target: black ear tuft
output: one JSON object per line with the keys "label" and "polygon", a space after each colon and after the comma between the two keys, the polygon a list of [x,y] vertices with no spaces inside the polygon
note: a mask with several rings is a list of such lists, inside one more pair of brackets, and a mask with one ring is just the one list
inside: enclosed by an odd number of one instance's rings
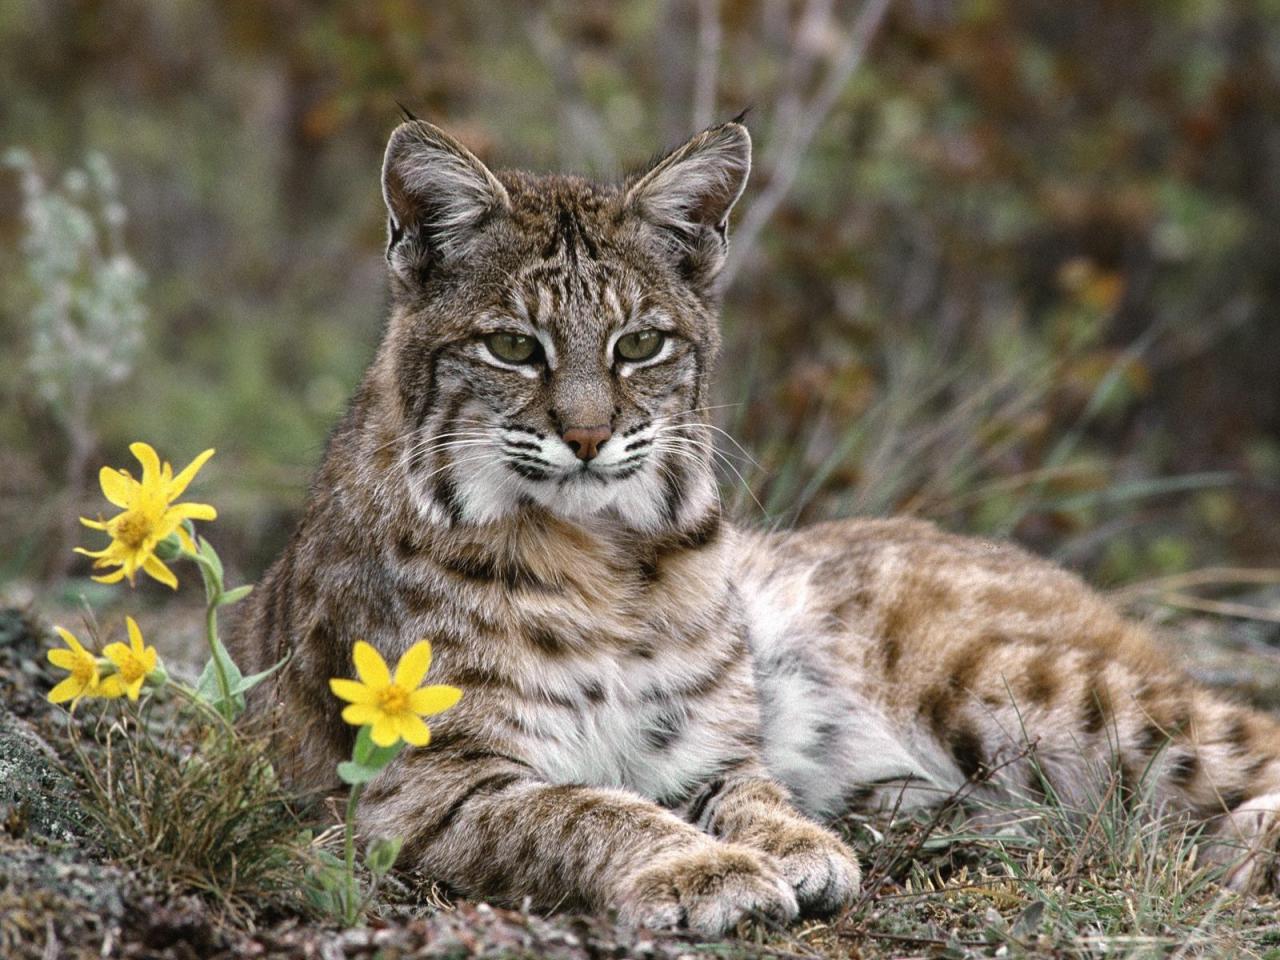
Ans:
{"label": "black ear tuft", "polygon": [[746,127],[735,120],[703,131],[656,163],[653,168],[630,187],[624,199],[625,207],[651,225],[676,258],[681,269],[700,292],[710,295],[727,251],[727,217],[745,187],[751,164],[751,139]]}
{"label": "black ear tuft", "polygon": [[493,212],[509,210],[509,198],[504,187],[482,162],[464,146],[430,123],[414,119],[400,125],[391,135],[384,159],[382,180],[383,196],[389,212],[389,238],[387,256],[393,271],[407,278],[419,277],[432,259],[443,260],[465,254],[481,225]]}
{"label": "black ear tuft", "polygon": [[419,118],[410,111],[403,103],[398,100],[394,101],[399,108],[401,112],[403,119],[411,122],[418,121]]}

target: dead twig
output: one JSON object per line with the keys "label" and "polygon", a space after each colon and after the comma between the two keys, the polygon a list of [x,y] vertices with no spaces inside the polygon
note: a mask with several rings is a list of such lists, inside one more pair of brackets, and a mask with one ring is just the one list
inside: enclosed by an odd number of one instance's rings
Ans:
{"label": "dead twig", "polygon": [[1111,595],[1121,602],[1146,595],[1180,591],[1201,586],[1229,586],[1242,584],[1255,585],[1280,585],[1280,568],[1207,567],[1197,570],[1150,579],[1126,586],[1113,591]]}
{"label": "dead twig", "polygon": [[1159,596],[1158,601],[1163,605],[1201,612],[1271,623],[1280,623],[1280,609],[1267,608],[1243,603],[1213,600],[1181,592],[1169,592]]}
{"label": "dead twig", "polygon": [[764,227],[790,191],[808,147],[865,56],[867,50],[882,24],[892,0],[867,0],[853,24],[847,42],[812,98],[790,112],[797,120],[784,136],[775,136],[775,155],[769,171],[768,184],[749,207],[735,233],[735,241],[729,252],[720,280],[727,286],[743,265]]}
{"label": "dead twig", "polygon": [[693,92],[692,117],[693,130],[702,130],[712,123],[716,105],[717,81],[722,34],[719,5],[719,0],[698,0],[698,26],[696,64]]}
{"label": "dead twig", "polygon": [[573,65],[572,51],[557,32],[546,11],[542,10],[526,19],[526,32],[532,47],[551,77],[556,90],[565,136],[561,138],[562,160],[567,167],[576,167],[582,159],[596,172],[613,175],[619,167],[605,124],[587,99],[580,79]]}

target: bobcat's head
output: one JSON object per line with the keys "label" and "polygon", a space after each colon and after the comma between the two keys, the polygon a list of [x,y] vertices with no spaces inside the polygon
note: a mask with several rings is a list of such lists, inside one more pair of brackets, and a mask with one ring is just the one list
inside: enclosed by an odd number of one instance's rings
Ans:
{"label": "bobcat's head", "polygon": [[403,457],[411,488],[426,516],[439,523],[488,523],[536,503],[558,515],[579,520],[607,513],[636,531],[683,529],[713,510],[716,494],[705,409],[710,369],[718,349],[716,277],[726,253],[728,214],[742,191],[750,166],[750,138],[744,126],[733,122],[707,130],[660,160],[645,174],[614,187],[574,178],[491,171],[460,143],[429,123],[402,123],[389,140],[383,171],[383,193],[390,214],[387,256],[392,282],[394,314],[377,363],[396,392],[406,432]]}

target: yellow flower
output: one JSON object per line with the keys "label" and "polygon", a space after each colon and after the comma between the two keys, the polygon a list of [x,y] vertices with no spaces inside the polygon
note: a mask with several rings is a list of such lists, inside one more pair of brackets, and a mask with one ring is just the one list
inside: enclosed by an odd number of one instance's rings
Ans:
{"label": "yellow flower", "polygon": [[398,661],[393,679],[384,660],[374,647],[362,640],[355,643],[353,657],[359,680],[330,679],[332,693],[350,703],[342,711],[342,720],[355,726],[371,725],[370,738],[378,747],[389,747],[401,739],[413,746],[426,746],[430,738],[429,727],[420,717],[441,712],[457,703],[463,693],[459,689],[446,685],[420,686],[429,669],[431,661],[431,645],[425,640],[412,646]]}
{"label": "yellow flower", "polygon": [[56,667],[69,671],[70,675],[57,684],[48,694],[48,701],[57,704],[70,700],[77,701],[84,696],[97,696],[110,697],[120,695],[102,690],[99,681],[99,671],[97,658],[82,646],[75,636],[65,628],[54,626],[56,631],[66,644],[66,648],[56,648],[48,651],[47,658]]}
{"label": "yellow flower", "polygon": [[119,671],[101,680],[101,688],[104,696],[119,696],[126,693],[130,700],[137,701],[144,680],[157,667],[158,655],[154,647],[145,647],[140,630],[132,617],[126,616],[126,622],[130,643],[115,642],[104,647],[102,653]]}
{"label": "yellow flower", "polygon": [[92,578],[102,583],[113,583],[127,577],[132,585],[139,569],[172,588],[177,586],[176,576],[154,553],[158,545],[176,531],[185,548],[194,552],[195,546],[181,525],[185,519],[214,520],[217,513],[212,506],[195,503],[173,504],[214,451],[207,449],[175,477],[169,462],[161,463],[155,450],[148,444],[139,442],[131,445],[130,450],[142,465],[142,479],[137,481],[125,470],[102,467],[100,481],[105,498],[124,511],[106,522],[80,518],[85,526],[108,533],[113,542],[99,552],[76,547],[76,552],[94,558],[94,568],[118,567],[113,572]]}

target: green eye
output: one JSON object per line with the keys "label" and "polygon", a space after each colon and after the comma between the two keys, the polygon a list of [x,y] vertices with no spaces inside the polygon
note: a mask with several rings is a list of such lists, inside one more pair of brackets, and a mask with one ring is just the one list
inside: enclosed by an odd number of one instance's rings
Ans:
{"label": "green eye", "polygon": [[663,332],[652,329],[648,329],[627,334],[619,338],[615,347],[616,353],[622,360],[636,362],[647,360],[656,355],[661,348],[666,338]]}
{"label": "green eye", "polygon": [[530,362],[537,355],[539,347],[538,342],[534,337],[508,332],[496,332],[485,337],[485,344],[493,355],[499,360],[509,363],[518,364]]}

